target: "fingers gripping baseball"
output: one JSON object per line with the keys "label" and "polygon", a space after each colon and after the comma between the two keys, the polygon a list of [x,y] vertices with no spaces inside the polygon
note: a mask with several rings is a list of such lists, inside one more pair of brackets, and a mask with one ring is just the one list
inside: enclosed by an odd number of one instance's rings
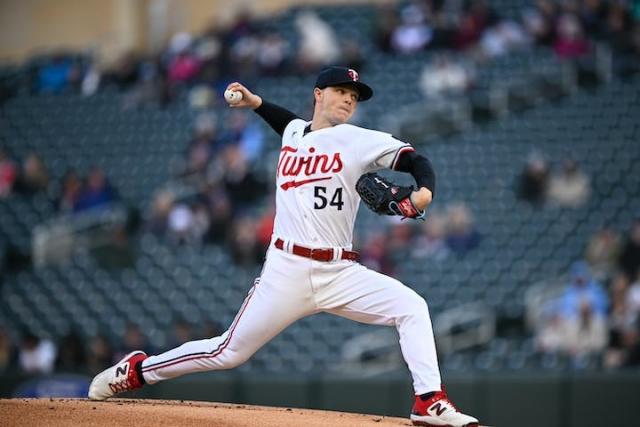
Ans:
{"label": "fingers gripping baseball", "polygon": [[253,93],[240,83],[234,82],[227,86],[225,93],[225,98],[230,107],[235,108],[247,107],[253,109],[258,108],[262,103],[261,97]]}

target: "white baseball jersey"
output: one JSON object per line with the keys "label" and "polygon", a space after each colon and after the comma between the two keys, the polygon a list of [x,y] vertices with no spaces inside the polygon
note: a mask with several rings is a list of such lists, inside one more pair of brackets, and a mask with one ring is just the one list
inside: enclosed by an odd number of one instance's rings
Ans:
{"label": "white baseball jersey", "polygon": [[390,134],[346,124],[317,130],[303,134],[308,122],[296,118],[288,124],[283,134],[281,151],[277,168],[276,215],[274,229],[274,236],[309,247],[340,247],[351,250],[353,229],[360,200],[355,188],[358,178],[364,173],[382,168],[393,168],[401,151],[414,150],[410,145],[395,138]]}

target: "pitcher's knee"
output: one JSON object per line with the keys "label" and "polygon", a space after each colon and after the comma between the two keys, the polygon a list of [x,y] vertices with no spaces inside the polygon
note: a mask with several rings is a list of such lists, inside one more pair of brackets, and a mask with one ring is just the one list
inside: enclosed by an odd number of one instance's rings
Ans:
{"label": "pitcher's knee", "polygon": [[415,317],[423,317],[428,314],[428,306],[426,300],[416,293],[412,291],[412,293],[408,295],[404,302],[403,306],[404,310],[404,317],[408,318]]}
{"label": "pitcher's knee", "polygon": [[241,365],[245,363],[249,359],[251,355],[232,350],[228,350],[221,354],[223,361],[223,369],[232,369]]}
{"label": "pitcher's knee", "polygon": [[428,306],[426,300],[421,296],[414,291],[412,291],[409,295],[407,299],[407,307],[411,308],[412,311],[423,313],[428,310]]}

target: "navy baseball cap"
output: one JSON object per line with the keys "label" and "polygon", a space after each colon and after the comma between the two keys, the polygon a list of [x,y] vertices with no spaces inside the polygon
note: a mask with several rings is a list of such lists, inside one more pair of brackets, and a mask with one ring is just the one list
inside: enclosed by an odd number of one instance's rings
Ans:
{"label": "navy baseball cap", "polygon": [[315,87],[323,89],[329,86],[349,85],[353,86],[358,93],[358,101],[365,101],[369,99],[373,96],[373,90],[367,85],[359,81],[359,74],[354,70],[346,67],[332,66],[323,69],[319,74],[316,81]]}

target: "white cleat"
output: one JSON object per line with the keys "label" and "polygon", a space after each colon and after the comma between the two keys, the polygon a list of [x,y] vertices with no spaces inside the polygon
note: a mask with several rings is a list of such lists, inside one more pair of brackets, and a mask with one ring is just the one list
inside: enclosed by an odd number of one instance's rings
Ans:
{"label": "white cleat", "polygon": [[451,402],[448,398],[445,391],[438,391],[434,396],[424,401],[417,395],[410,417],[413,425],[433,427],[479,427],[479,423],[477,419],[468,415],[461,413]]}
{"label": "white cleat", "polygon": [[144,382],[139,376],[135,368],[137,364],[141,362],[148,357],[143,351],[135,351],[126,355],[118,363],[95,376],[90,385],[88,395],[89,399],[94,400],[104,400],[109,398],[116,394],[140,388],[143,386]]}

